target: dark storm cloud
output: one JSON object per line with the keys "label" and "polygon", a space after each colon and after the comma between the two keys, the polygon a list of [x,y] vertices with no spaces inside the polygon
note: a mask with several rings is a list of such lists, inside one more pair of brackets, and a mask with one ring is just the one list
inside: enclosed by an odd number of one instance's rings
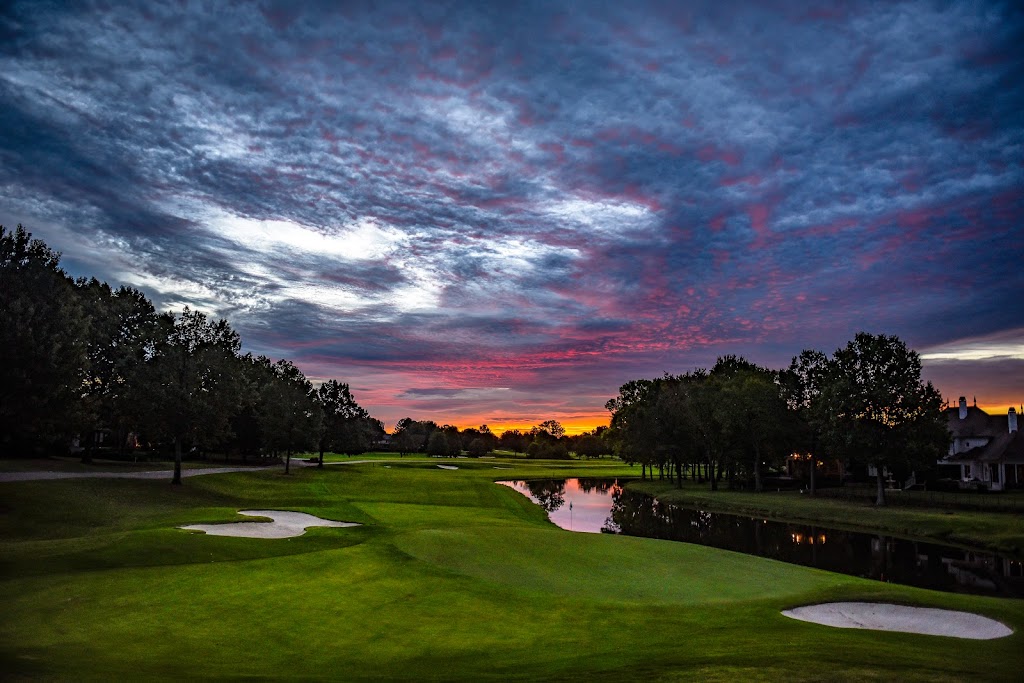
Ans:
{"label": "dark storm cloud", "polygon": [[625,379],[711,363],[717,353],[738,352],[764,362],[783,362],[806,346],[832,350],[861,328],[896,333],[926,348],[1016,327],[1021,277],[1024,159],[1024,17],[1012,4],[850,3],[813,5],[782,2],[761,5],[649,3],[634,7],[564,3],[331,3],[58,5],[16,2],[2,17],[0,51],[0,221],[22,223],[64,252],[69,269],[144,288],[162,306],[194,305],[229,317],[253,350],[291,357],[315,376],[357,376],[393,419],[419,389],[451,391],[510,386],[546,399],[530,407],[479,395],[481,414],[588,414]]}

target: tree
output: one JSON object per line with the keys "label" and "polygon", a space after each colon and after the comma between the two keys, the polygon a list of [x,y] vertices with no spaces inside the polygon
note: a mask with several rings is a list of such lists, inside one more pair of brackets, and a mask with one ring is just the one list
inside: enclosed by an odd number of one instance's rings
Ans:
{"label": "tree", "polygon": [[426,449],[430,437],[438,427],[433,421],[417,421],[407,417],[399,420],[393,433],[393,441],[401,456],[409,453],[420,452]]}
{"label": "tree", "polygon": [[444,432],[440,430],[435,430],[429,436],[426,449],[427,453],[434,456],[448,456],[450,452],[449,442]]}
{"label": "tree", "polygon": [[[761,465],[767,461],[779,462],[789,451],[790,415],[777,378],[778,373],[747,363],[740,358],[732,362],[726,361],[726,367],[719,372],[722,377],[718,410],[718,420],[750,464],[757,492],[762,492]],[[715,374],[724,359],[720,359],[711,373]]]}
{"label": "tree", "polygon": [[75,433],[91,421],[83,411],[82,394],[83,373],[87,365],[88,321],[70,280],[59,265],[60,256],[19,225],[13,233],[0,225],[0,354],[0,449],[11,451],[62,444],[65,449]]}
{"label": "tree", "polygon": [[319,467],[323,468],[323,454],[326,449],[341,453],[352,454],[365,452],[378,440],[383,429],[379,422],[371,418],[368,412],[356,402],[347,384],[332,379],[322,383],[317,392],[317,399],[323,410],[324,418],[319,441]]}
{"label": "tree", "polygon": [[606,452],[606,443],[599,437],[592,434],[585,434],[580,436],[576,444],[575,450],[578,456],[584,458],[590,458],[599,457]]}
{"label": "tree", "polygon": [[648,465],[652,465],[657,436],[654,426],[653,411],[660,380],[648,380],[642,379],[628,382],[620,387],[618,396],[608,401],[604,407],[611,413],[609,433],[608,437],[613,447],[613,452],[628,464],[641,463],[643,479]]}
{"label": "tree", "polygon": [[450,457],[455,457],[461,454],[462,448],[462,439],[458,427],[453,425],[444,425],[439,430],[444,434],[447,448],[444,454]]}
{"label": "tree", "polygon": [[728,362],[716,364],[717,372],[710,373],[704,368],[673,378],[679,382],[674,413],[680,422],[678,443],[685,445],[693,462],[703,466],[712,491],[717,491],[729,438],[725,428],[720,419],[721,415],[720,406],[723,376],[734,364]]}
{"label": "tree", "polygon": [[565,428],[556,420],[550,419],[541,423],[536,429],[543,431],[558,439],[565,435]]}
{"label": "tree", "polygon": [[950,439],[943,410],[941,396],[931,383],[922,383],[920,357],[896,336],[876,335],[861,332],[843,348],[837,350],[830,361],[822,395],[822,407],[827,420],[823,436],[831,452],[852,461],[876,467],[877,505],[885,505],[884,468],[894,474],[908,473],[912,468],[933,463],[945,453]]}
{"label": "tree", "polygon": [[504,430],[499,438],[499,442],[502,448],[506,450],[510,450],[516,454],[524,452],[527,446],[527,437],[518,429]]}
{"label": "tree", "polygon": [[261,417],[270,443],[276,448],[282,449],[286,452],[285,473],[290,473],[290,460],[293,450],[306,447],[312,443],[321,430],[322,411],[315,398],[316,394],[310,382],[298,368],[288,360],[282,359],[272,365],[276,379],[263,388],[263,413]]}
{"label": "tree", "polygon": [[497,448],[499,443],[498,436],[492,432],[487,424],[482,424],[478,429],[481,440],[484,442],[487,452],[491,452]]}
{"label": "tree", "polygon": [[[162,318],[166,324],[171,318],[157,314],[153,305],[140,290],[124,287],[112,291],[110,286],[94,278],[76,281],[76,289],[89,322],[89,333],[87,337],[87,361],[83,375],[84,399],[91,409],[87,412],[93,418],[92,431],[106,428],[112,430],[120,452],[124,447],[130,432],[137,432],[143,416],[140,409],[146,362],[154,352],[159,338]],[[86,436],[83,462],[91,462],[92,439]]]}
{"label": "tree", "polygon": [[829,359],[824,353],[814,350],[803,350],[800,354],[792,359],[789,369],[783,373],[781,378],[783,395],[794,418],[794,436],[799,450],[809,456],[809,491],[812,496],[816,493],[816,475],[822,430],[825,417],[822,404],[822,395],[829,368]]}
{"label": "tree", "polygon": [[230,433],[230,417],[236,413],[240,403],[240,375],[236,358],[240,347],[239,335],[223,319],[216,322],[209,321],[204,314],[186,307],[179,316],[162,320],[162,333],[154,346],[152,359],[147,365],[145,380],[150,425],[173,440],[175,453],[175,465],[172,483],[181,484],[182,445],[187,440],[194,444],[201,438],[209,442],[215,442]]}
{"label": "tree", "polygon": [[467,451],[470,456],[475,457],[480,457],[486,455],[489,451],[487,444],[483,439],[478,437],[472,440],[468,445]]}
{"label": "tree", "polygon": [[265,425],[261,417],[267,412],[264,406],[264,389],[276,380],[272,361],[264,355],[257,356],[247,353],[236,361],[238,386],[240,391],[240,405],[230,419],[230,427],[233,439],[232,445],[239,450],[244,462],[249,454],[262,454],[268,445]]}

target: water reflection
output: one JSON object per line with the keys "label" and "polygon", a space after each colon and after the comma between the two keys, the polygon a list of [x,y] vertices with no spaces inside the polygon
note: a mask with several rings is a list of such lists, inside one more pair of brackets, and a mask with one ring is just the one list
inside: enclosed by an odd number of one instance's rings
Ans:
{"label": "water reflection", "polygon": [[500,482],[525,494],[544,508],[553,522],[563,528],[576,531],[614,533],[695,543],[868,578],[946,591],[1024,597],[1024,563],[990,553],[973,552],[936,544],[803,524],[786,523],[686,508],[662,503],[654,498],[625,490],[618,481],[595,479]]}
{"label": "water reflection", "polygon": [[623,491],[617,480],[580,478],[582,479],[514,481],[497,482],[515,489],[527,496],[545,510],[552,521],[561,528],[579,532],[598,533],[602,531],[609,514],[612,494]]}

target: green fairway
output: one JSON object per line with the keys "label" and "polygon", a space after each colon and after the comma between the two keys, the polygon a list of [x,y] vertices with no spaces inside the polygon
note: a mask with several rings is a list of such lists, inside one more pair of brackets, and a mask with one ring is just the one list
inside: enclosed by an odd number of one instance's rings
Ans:
{"label": "green fairway", "polygon": [[[160,481],[87,479],[0,484],[0,668],[8,677],[77,680],[191,679],[225,677],[366,680],[545,680],[1018,680],[1024,658],[1024,602],[939,593],[885,584],[687,544],[563,531],[550,524],[542,510],[495,479],[552,476],[623,476],[636,472],[619,464],[509,460],[430,460],[422,458],[324,467],[211,475],[189,479],[179,488]],[[778,612],[787,607],[836,599],[879,600],[972,611],[1001,620],[1017,631],[1011,637],[987,641],[828,628],[787,619]],[[205,536],[177,529],[177,525],[241,520],[238,509],[298,510],[329,519],[362,523],[355,528],[313,528],[299,538],[273,540]]]}

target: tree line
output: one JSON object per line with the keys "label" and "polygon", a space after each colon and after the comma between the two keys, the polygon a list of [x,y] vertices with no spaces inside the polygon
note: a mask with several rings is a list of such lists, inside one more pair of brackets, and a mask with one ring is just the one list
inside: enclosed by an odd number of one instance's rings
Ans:
{"label": "tree line", "polygon": [[94,278],[71,279],[60,265],[60,255],[19,225],[13,232],[0,225],[0,383],[0,450],[4,455],[45,452],[67,452],[68,444],[78,438],[84,462],[90,461],[102,435],[121,452],[138,441],[168,444],[175,454],[174,483],[180,483],[183,452],[214,448],[242,455],[284,455],[287,472],[292,452],[318,449],[322,467],[324,451],[356,453],[369,449],[384,436],[383,424],[358,405],[347,384],[331,379],[316,388],[291,361],[242,354],[240,337],[225,320],[214,320],[187,307],[179,314],[158,311],[141,291],[128,287],[114,288]]}
{"label": "tree line", "polygon": [[478,457],[499,449],[537,459],[568,459],[571,453],[587,458],[611,454],[611,447],[600,436],[605,427],[599,427],[592,431],[572,436],[567,435],[563,426],[556,420],[547,420],[527,430],[509,429],[497,435],[485,424],[477,428],[467,428],[462,430],[452,425],[441,425],[429,420],[418,421],[408,417],[398,420],[391,438],[391,446],[402,455],[413,453],[426,453],[437,456],[457,456],[464,452],[472,456]]}
{"label": "tree line", "polygon": [[766,369],[733,354],[719,358],[712,368],[625,383],[605,407],[612,413],[608,438],[617,454],[627,462],[641,464],[643,477],[657,469],[660,477],[674,478],[680,486],[684,477],[708,483],[713,491],[723,482],[732,487],[747,484],[761,492],[765,468],[781,466],[792,454],[799,454],[807,469],[812,494],[816,487],[816,471],[823,458],[836,459],[850,466],[870,466],[876,468],[877,504],[885,504],[885,475],[905,478],[916,468],[927,468],[944,455],[950,441],[941,396],[931,383],[922,382],[920,357],[897,337],[862,333],[829,356],[817,350],[804,350],[783,370]]}
{"label": "tree line", "polygon": [[[183,454],[216,450],[246,458],[284,455],[286,472],[293,452],[317,451],[321,468],[325,452],[357,454],[385,444],[385,426],[357,403],[348,385],[332,378],[316,388],[291,361],[241,353],[241,339],[226,320],[215,320],[187,307],[180,313],[159,312],[141,291],[128,287],[115,288],[94,278],[73,279],[60,267],[60,255],[19,225],[13,232],[0,225],[0,385],[0,454],[65,453],[74,440],[88,463],[101,445],[122,455],[141,442],[174,452],[174,481],[179,484]],[[570,437],[556,420],[547,420],[527,431],[507,430],[498,437],[486,426],[464,429],[405,417],[396,424],[391,445],[401,453],[427,453],[438,456],[483,455],[499,448],[537,458],[567,458],[572,451],[585,458],[610,453],[610,447],[599,436],[601,430]]]}

